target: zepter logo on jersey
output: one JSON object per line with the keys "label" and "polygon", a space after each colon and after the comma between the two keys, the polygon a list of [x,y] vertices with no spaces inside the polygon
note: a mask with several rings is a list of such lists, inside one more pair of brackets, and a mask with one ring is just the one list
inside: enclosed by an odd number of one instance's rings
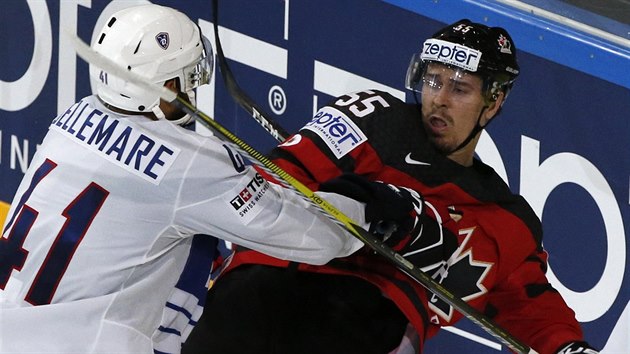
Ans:
{"label": "zepter logo on jersey", "polygon": [[421,54],[421,59],[428,61],[435,61],[454,66],[473,72],[477,71],[482,53],[479,51],[465,46],[450,42],[432,38],[425,41],[423,45],[423,50]]}
{"label": "zepter logo on jersey", "polygon": [[317,113],[310,122],[305,125],[302,129],[307,129],[317,134],[325,143],[337,158],[341,158],[351,151],[363,142],[367,141],[367,137],[349,117],[337,109],[330,107],[323,107]]}

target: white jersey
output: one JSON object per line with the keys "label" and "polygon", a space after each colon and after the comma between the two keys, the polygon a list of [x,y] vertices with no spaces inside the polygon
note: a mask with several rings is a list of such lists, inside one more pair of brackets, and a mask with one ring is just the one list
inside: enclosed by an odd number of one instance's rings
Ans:
{"label": "white jersey", "polygon": [[[201,314],[215,239],[211,235],[280,258],[322,265],[333,257],[349,255],[363,244],[347,234],[294,193],[266,181],[253,169],[243,164],[242,158],[215,137],[205,137],[163,120],[154,121],[142,116],[122,116],[106,109],[94,95],[77,103],[53,121],[18,190],[6,220],[0,244],[0,352],[30,353],[130,353],[179,352],[182,343]],[[333,200],[349,216],[362,222],[362,204],[337,195]]]}

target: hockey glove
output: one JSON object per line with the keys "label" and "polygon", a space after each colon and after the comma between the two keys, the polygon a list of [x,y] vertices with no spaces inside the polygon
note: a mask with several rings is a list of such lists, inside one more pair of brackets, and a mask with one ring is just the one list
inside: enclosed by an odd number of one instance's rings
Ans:
{"label": "hockey glove", "polygon": [[585,342],[573,342],[563,346],[556,354],[599,354],[599,351],[598,351]]}
{"label": "hockey glove", "polygon": [[348,173],[320,184],[320,191],[337,193],[356,200],[366,204],[365,211],[366,222],[370,222],[370,232],[382,235],[383,239],[392,248],[410,237],[409,234],[414,228],[423,209],[423,199],[416,191],[402,187],[398,187],[380,182],[369,181],[363,176]]}
{"label": "hockey glove", "polygon": [[424,200],[423,211],[418,217],[416,225],[411,231],[408,238],[404,238],[394,249],[406,259],[423,270],[427,271],[438,267],[446,261],[458,247],[458,240],[455,234],[450,230],[442,225],[443,219],[448,221],[447,217],[450,217],[445,208],[438,204],[430,201]]}

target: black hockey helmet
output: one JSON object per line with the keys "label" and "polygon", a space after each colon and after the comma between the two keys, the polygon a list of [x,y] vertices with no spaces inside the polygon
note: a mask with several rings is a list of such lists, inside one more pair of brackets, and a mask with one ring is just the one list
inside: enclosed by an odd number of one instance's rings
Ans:
{"label": "black hockey helmet", "polygon": [[506,96],[511,88],[519,72],[514,43],[506,30],[499,27],[490,27],[478,23],[474,23],[467,19],[463,19],[440,30],[424,42],[422,50],[414,55],[407,72],[406,87],[420,93],[424,71],[427,62],[436,62],[453,67],[459,68],[480,76],[484,83],[484,91],[489,99],[496,100],[498,91],[504,91]]}

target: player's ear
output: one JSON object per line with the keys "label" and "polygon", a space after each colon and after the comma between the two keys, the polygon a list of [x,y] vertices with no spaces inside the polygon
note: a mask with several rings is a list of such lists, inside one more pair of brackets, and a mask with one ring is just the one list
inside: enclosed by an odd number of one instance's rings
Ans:
{"label": "player's ear", "polygon": [[172,91],[177,92],[179,92],[179,89],[177,79],[174,78],[166,81],[165,80],[164,86]]}
{"label": "player's ear", "polygon": [[485,127],[489,122],[492,119],[497,115],[505,98],[505,93],[502,91],[498,93],[496,100],[490,102],[483,115],[482,119],[480,123],[482,127]]}

